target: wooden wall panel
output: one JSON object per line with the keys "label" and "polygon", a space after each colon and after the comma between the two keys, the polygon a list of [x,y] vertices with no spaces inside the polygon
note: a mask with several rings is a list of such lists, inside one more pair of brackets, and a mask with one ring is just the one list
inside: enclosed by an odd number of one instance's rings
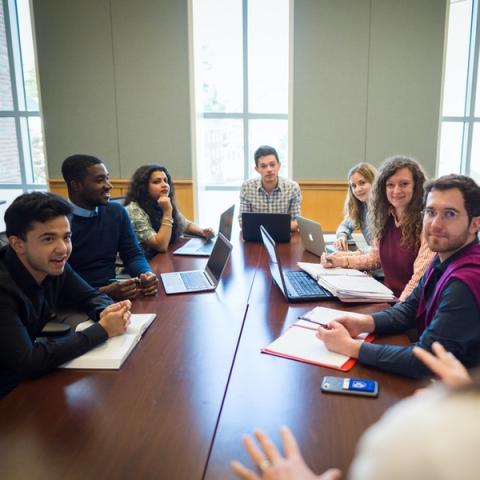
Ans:
{"label": "wooden wall panel", "polygon": [[[347,185],[347,181],[322,181],[298,180],[302,193],[302,215],[320,222],[325,231],[335,231],[339,223],[343,217],[342,211]],[[189,180],[175,180],[175,185],[178,205],[185,216],[190,219],[194,219],[193,196],[193,183]],[[126,194],[128,187],[128,180],[122,179],[111,179],[113,185],[112,196],[121,196]],[[67,197],[67,190],[64,181],[60,179],[51,179],[49,182],[50,190],[55,193]]]}
{"label": "wooden wall panel", "polygon": [[[177,200],[178,205],[183,214],[189,219],[193,219],[193,188],[191,180],[175,180],[175,184]],[[111,193],[112,197],[122,196],[126,195],[128,188],[129,180],[125,179],[110,179],[113,186]],[[49,179],[49,188],[51,192],[58,194],[66,198],[68,197],[67,188],[63,179]]]}
{"label": "wooden wall panel", "polygon": [[323,230],[328,231],[335,231],[343,217],[343,206],[347,188],[347,181],[316,181],[298,180],[302,193],[302,216],[315,220],[321,223]]}

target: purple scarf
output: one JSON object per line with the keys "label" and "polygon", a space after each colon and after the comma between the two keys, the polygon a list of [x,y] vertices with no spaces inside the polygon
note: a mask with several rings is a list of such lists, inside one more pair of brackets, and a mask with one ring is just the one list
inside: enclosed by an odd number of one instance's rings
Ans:
{"label": "purple scarf", "polygon": [[480,244],[476,243],[462,251],[462,255],[450,262],[437,283],[428,310],[426,308],[424,294],[429,281],[431,281],[433,270],[432,262],[429,266],[425,274],[425,278],[424,287],[420,296],[419,303],[416,315],[416,322],[419,335],[429,326],[437,309],[441,294],[446,284],[451,278],[455,278],[466,284],[476,299],[480,310]]}

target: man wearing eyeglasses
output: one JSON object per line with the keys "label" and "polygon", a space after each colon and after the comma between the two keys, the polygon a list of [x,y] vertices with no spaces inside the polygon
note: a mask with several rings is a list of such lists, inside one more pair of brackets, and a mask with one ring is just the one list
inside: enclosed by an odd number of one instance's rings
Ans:
{"label": "man wearing eyeglasses", "polygon": [[365,343],[356,338],[362,332],[374,332],[378,335],[401,333],[416,327],[418,334],[417,346],[430,350],[433,342],[438,341],[468,368],[480,365],[480,247],[477,235],[480,229],[480,188],[471,178],[460,175],[447,175],[427,183],[424,188],[423,234],[431,250],[437,254],[416,288],[405,302],[371,315],[356,316],[344,315],[332,322],[329,329],[319,328],[317,335],[330,350],[359,359],[361,363],[403,375],[419,378],[430,377],[430,372],[412,353],[413,345],[406,347]]}

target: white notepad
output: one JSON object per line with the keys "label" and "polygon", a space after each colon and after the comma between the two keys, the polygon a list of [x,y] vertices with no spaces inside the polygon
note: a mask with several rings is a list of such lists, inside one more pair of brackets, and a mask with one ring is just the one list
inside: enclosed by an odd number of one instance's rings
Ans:
{"label": "white notepad", "polygon": [[[261,350],[262,352],[320,366],[327,367],[344,371],[348,371],[353,367],[357,360],[341,354],[334,352],[328,350],[323,342],[316,335],[317,328],[314,323],[326,325],[336,318],[344,314],[357,315],[353,313],[322,307],[315,307],[314,309],[307,312],[282,335],[270,344]],[[368,336],[367,332],[356,337],[365,341],[370,342],[374,339],[373,335]]]}
{"label": "white notepad", "polygon": [[[107,341],[82,355],[60,366],[60,368],[77,369],[119,369],[133,350],[145,331],[155,319],[156,314],[132,314],[130,320],[130,324],[125,334],[109,338]],[[95,323],[91,319],[78,325],[75,331],[82,331]]]}
{"label": "white notepad", "polygon": [[349,357],[328,350],[325,345],[316,335],[317,328],[306,327],[298,324],[294,324],[280,337],[262,350],[262,352],[277,355],[318,365],[333,367],[338,369],[348,362]]}

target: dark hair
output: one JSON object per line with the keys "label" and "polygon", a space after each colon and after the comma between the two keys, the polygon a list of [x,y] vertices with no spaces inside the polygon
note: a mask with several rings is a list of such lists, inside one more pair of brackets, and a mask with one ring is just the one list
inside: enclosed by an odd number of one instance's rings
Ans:
{"label": "dark hair", "polygon": [[274,155],[278,163],[280,163],[277,151],[273,147],[266,145],[262,145],[264,146],[260,146],[255,152],[254,155],[255,164],[258,168],[258,163],[260,158],[266,156],[270,155]]}
{"label": "dark hair", "polygon": [[449,174],[427,182],[424,187],[424,204],[426,204],[427,197],[430,192],[434,190],[441,190],[458,189],[462,194],[466,211],[470,222],[473,217],[480,216],[480,186],[471,178],[467,176],[455,174]]}
{"label": "dark hair", "polygon": [[61,216],[69,216],[72,212],[72,207],[65,199],[57,195],[47,192],[33,192],[23,194],[16,198],[7,209],[4,216],[7,237],[12,236],[16,236],[25,239],[27,232],[33,228],[33,223],[36,222],[44,223],[54,218]]}
{"label": "dark hair", "polygon": [[415,159],[401,155],[397,155],[386,159],[380,167],[371,192],[368,211],[369,224],[372,228],[373,237],[378,241],[383,237],[390,216],[391,205],[387,198],[386,191],[386,186],[387,180],[399,170],[406,168],[411,172],[414,185],[412,198],[405,211],[405,215],[401,226],[402,234],[401,244],[406,245],[419,245],[421,240],[422,222],[423,194],[423,186],[426,180],[426,174],[421,166]]}
{"label": "dark hair", "polygon": [[149,183],[151,175],[157,171],[161,171],[165,173],[168,183],[170,187],[169,196],[172,206],[172,216],[174,221],[172,229],[172,233],[170,243],[172,243],[178,238],[178,211],[176,203],[175,190],[171,177],[166,167],[159,164],[149,164],[140,167],[135,171],[131,179],[125,201],[125,206],[134,201],[148,214],[153,228],[157,231],[159,230],[163,216],[163,211],[158,206],[156,200],[151,197],[149,193]]}
{"label": "dark hair", "polygon": [[85,179],[87,169],[91,166],[103,163],[101,160],[96,157],[91,155],[81,154],[75,154],[68,157],[63,161],[61,169],[63,177],[69,187],[70,182],[74,180],[80,182],[81,182]]}

